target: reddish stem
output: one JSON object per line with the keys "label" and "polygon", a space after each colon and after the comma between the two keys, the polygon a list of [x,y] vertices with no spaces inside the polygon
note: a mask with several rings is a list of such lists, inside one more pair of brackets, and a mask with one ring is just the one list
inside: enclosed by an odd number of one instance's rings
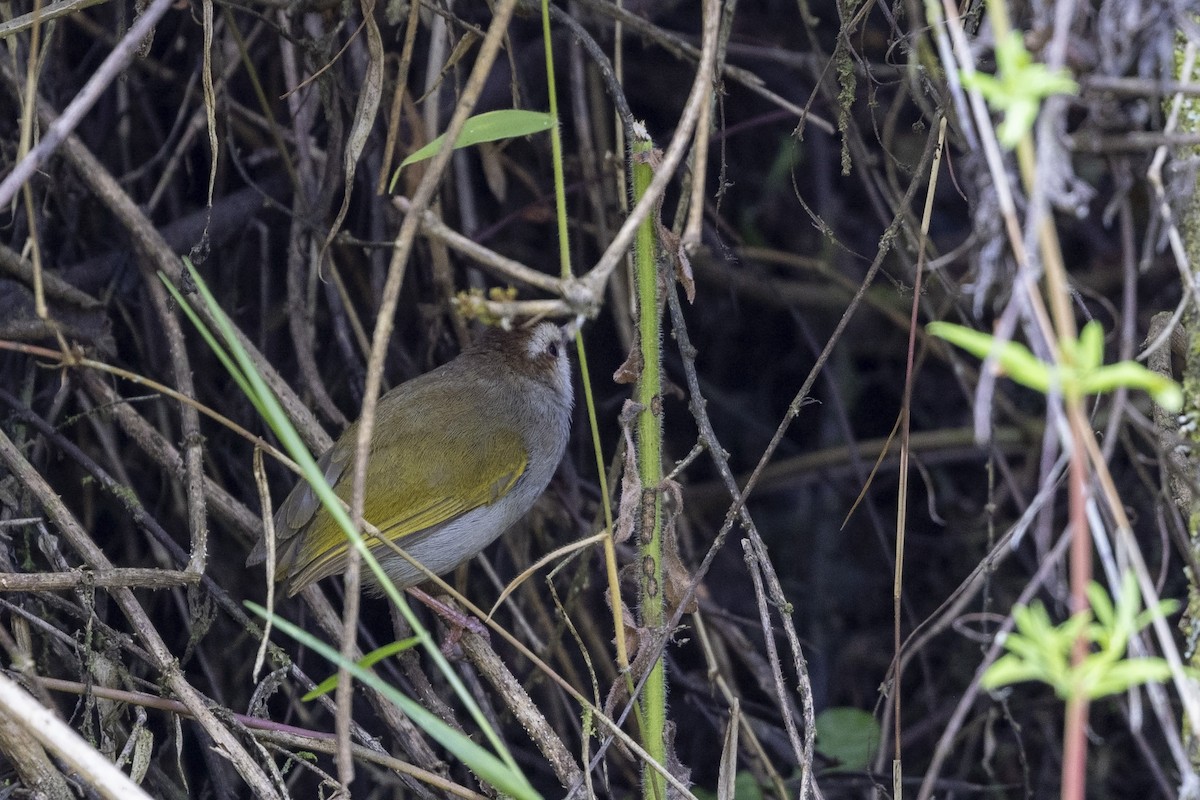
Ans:
{"label": "reddish stem", "polygon": [[[1087,463],[1083,445],[1085,432],[1079,430],[1078,422],[1082,410],[1076,406],[1068,409],[1074,445],[1070,466],[1069,495],[1070,524],[1072,533],[1070,561],[1071,613],[1076,614],[1086,611],[1089,607],[1086,591],[1092,572],[1092,549],[1086,514]],[[1082,800],[1085,796],[1086,776],[1088,697],[1077,693],[1068,699],[1064,724],[1064,746],[1061,795],[1064,800]],[[1078,667],[1087,655],[1087,642],[1081,633],[1074,643],[1072,654],[1072,667]]]}

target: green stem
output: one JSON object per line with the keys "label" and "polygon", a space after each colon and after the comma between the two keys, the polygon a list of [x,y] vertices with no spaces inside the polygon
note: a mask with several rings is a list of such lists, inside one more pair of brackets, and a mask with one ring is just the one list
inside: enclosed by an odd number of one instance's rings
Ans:
{"label": "green stem", "polygon": [[550,130],[558,237],[561,278],[569,278],[572,274],[570,262],[562,146],[557,98],[550,23],[549,0],[542,0],[543,39],[546,65],[549,111],[555,123]]}
{"label": "green stem", "polygon": [[[666,619],[663,595],[661,482],[663,478],[661,452],[662,440],[661,343],[658,262],[654,226],[658,214],[651,214],[638,230],[634,254],[637,291],[639,342],[643,363],[636,389],[636,400],[641,405],[636,424],[639,475],[642,491],[638,530],[641,625],[649,631],[661,632]],[[647,752],[661,764],[665,764],[665,729],[666,685],[664,665],[660,655],[651,668],[644,685],[641,706],[642,741]],[[632,142],[631,162],[633,199],[636,206],[653,179],[653,169],[648,161],[654,146],[640,125],[634,127],[642,134]],[[643,770],[643,796],[655,800],[666,800],[666,787],[663,778],[656,770],[646,766]]]}

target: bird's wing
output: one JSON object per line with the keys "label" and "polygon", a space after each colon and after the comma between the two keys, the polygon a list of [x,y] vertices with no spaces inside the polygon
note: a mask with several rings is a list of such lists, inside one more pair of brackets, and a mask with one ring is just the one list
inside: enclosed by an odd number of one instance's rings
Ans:
{"label": "bird's wing", "polygon": [[[404,538],[421,533],[507,495],[527,467],[527,452],[522,438],[511,429],[478,436],[477,425],[459,424],[458,420],[444,421],[436,430],[424,428],[421,436],[414,436],[414,425],[427,426],[429,421],[402,415],[393,417],[385,430],[381,430],[372,448],[363,517],[377,527],[388,539],[404,547]],[[280,510],[289,528],[308,526],[302,535],[296,536],[280,560],[277,578],[287,578],[292,585],[301,586],[338,571],[349,543],[330,515],[318,506],[312,510],[307,495],[316,495],[307,487],[294,505],[291,496]],[[346,436],[320,463],[337,496],[349,503],[352,483],[353,436]]]}
{"label": "bird's wing", "polygon": [[[308,482],[301,478],[287,497],[276,509],[274,517],[274,527],[278,549],[276,579],[287,572],[281,568],[285,562],[289,544],[313,519],[322,506],[316,492]],[[327,451],[316,463],[329,485],[334,485],[345,468],[344,460],[334,460],[338,449],[334,447]],[[250,566],[264,562],[266,558],[266,536],[259,538],[245,562]]]}

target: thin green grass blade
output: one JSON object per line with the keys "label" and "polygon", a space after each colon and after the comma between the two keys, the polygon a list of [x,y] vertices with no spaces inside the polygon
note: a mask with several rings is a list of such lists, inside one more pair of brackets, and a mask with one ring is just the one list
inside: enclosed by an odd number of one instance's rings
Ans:
{"label": "thin green grass blade", "polygon": [[467,736],[453,729],[418,703],[400,692],[374,673],[351,660],[343,659],[338,651],[285,619],[267,612],[265,608],[248,601],[244,604],[254,613],[271,622],[277,628],[338,666],[347,670],[359,681],[377,690],[398,707],[435,740],[484,780],[505,794],[524,800],[540,800],[541,796],[520,771],[511,769],[497,757],[478,745]]}
{"label": "thin green grass blade", "polygon": [[[414,636],[385,645],[366,654],[360,659],[355,662],[364,669],[368,669],[384,659],[415,646],[420,642],[419,637]],[[317,686],[302,697],[302,701],[308,702],[332,691],[337,686],[337,675],[335,674],[321,682]]]}

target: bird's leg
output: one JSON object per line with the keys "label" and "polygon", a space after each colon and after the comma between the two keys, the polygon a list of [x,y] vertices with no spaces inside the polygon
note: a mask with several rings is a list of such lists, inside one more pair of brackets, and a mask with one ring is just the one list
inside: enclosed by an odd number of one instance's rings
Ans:
{"label": "bird's leg", "polygon": [[423,603],[446,622],[449,627],[449,634],[441,646],[442,653],[448,657],[457,649],[459,640],[464,630],[468,630],[481,636],[490,641],[489,633],[485,625],[476,617],[465,613],[415,587],[410,587],[406,590],[415,598]]}

